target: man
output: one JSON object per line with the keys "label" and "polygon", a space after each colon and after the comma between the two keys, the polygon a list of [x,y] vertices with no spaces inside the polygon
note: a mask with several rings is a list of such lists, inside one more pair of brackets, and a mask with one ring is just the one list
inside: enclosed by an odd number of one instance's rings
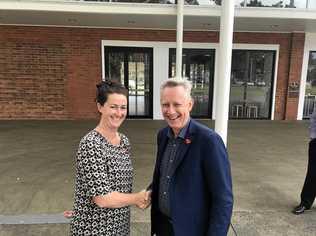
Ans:
{"label": "man", "polygon": [[190,118],[190,111],[192,110],[193,102],[190,95],[191,89],[191,84],[186,80],[169,79],[161,85],[161,106],[163,117],[169,126],[159,131],[157,138],[158,144],[157,156],[151,189],[153,191],[151,195],[152,203],[151,213],[152,235],[163,236],[222,236],[227,235],[232,213],[233,204],[232,183],[231,179],[230,166],[225,147],[219,135],[210,129],[202,125]]}
{"label": "man", "polygon": [[314,201],[316,196],[316,109],[312,114],[310,118],[310,139],[308,153],[309,156],[308,163],[307,171],[303,188],[301,192],[301,201],[299,205],[295,207],[292,211],[292,213],[297,215],[301,214],[305,212],[305,210],[309,210],[313,204]]}

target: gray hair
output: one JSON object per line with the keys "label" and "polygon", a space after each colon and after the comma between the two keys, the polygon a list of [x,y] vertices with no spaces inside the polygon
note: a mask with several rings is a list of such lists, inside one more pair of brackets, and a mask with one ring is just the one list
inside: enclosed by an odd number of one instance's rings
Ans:
{"label": "gray hair", "polygon": [[169,88],[181,86],[184,88],[187,98],[191,99],[191,93],[192,85],[190,81],[185,78],[181,78],[173,77],[175,78],[170,78],[166,80],[161,84],[160,89],[161,94],[162,92],[165,88]]}

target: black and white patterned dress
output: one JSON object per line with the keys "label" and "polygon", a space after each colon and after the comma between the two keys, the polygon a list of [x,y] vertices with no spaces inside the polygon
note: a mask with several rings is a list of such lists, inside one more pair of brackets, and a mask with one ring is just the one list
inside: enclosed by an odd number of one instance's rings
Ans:
{"label": "black and white patterned dress", "polygon": [[123,193],[132,193],[133,170],[130,155],[130,145],[126,136],[120,133],[121,143],[117,146],[110,144],[101,134],[93,130],[83,137],[80,143],[77,155],[75,191],[74,209],[74,213],[71,225],[71,235],[76,235],[121,236],[125,236],[130,234],[130,207],[125,207],[112,209],[110,208],[101,208],[91,201],[93,196],[104,195],[111,192],[116,191]]}

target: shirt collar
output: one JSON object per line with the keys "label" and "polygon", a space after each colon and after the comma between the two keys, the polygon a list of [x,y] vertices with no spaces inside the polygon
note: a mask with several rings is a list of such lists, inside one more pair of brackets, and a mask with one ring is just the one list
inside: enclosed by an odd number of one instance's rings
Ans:
{"label": "shirt collar", "polygon": [[[187,132],[190,122],[191,118],[190,120],[190,117],[186,124],[180,131],[178,136],[176,137],[178,138],[185,139],[185,136]],[[171,128],[169,126],[168,132],[167,134],[168,138],[175,138],[173,132]]]}

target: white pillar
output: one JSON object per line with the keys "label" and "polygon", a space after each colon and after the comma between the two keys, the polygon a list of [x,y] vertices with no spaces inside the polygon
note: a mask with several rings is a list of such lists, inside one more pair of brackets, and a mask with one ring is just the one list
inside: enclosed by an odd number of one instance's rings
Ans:
{"label": "white pillar", "polygon": [[224,0],[221,7],[220,30],[219,55],[218,81],[216,93],[215,92],[216,99],[215,130],[222,138],[226,146],[227,140],[227,129],[228,125],[229,105],[230,80],[231,68],[232,46],[233,35],[234,13],[234,0]]}
{"label": "white pillar", "polygon": [[165,59],[168,58],[169,48],[165,46],[156,45],[158,46],[154,46],[153,53],[153,61],[155,62],[155,66],[153,68],[154,77],[153,82],[153,119],[156,120],[162,120],[163,118],[162,113],[161,115],[160,98],[160,87],[163,81],[167,79],[168,77],[168,60]]}
{"label": "white pillar", "polygon": [[183,4],[184,0],[178,0],[177,3],[177,36],[176,55],[176,77],[178,77],[178,78],[182,77],[182,58],[183,32]]}

